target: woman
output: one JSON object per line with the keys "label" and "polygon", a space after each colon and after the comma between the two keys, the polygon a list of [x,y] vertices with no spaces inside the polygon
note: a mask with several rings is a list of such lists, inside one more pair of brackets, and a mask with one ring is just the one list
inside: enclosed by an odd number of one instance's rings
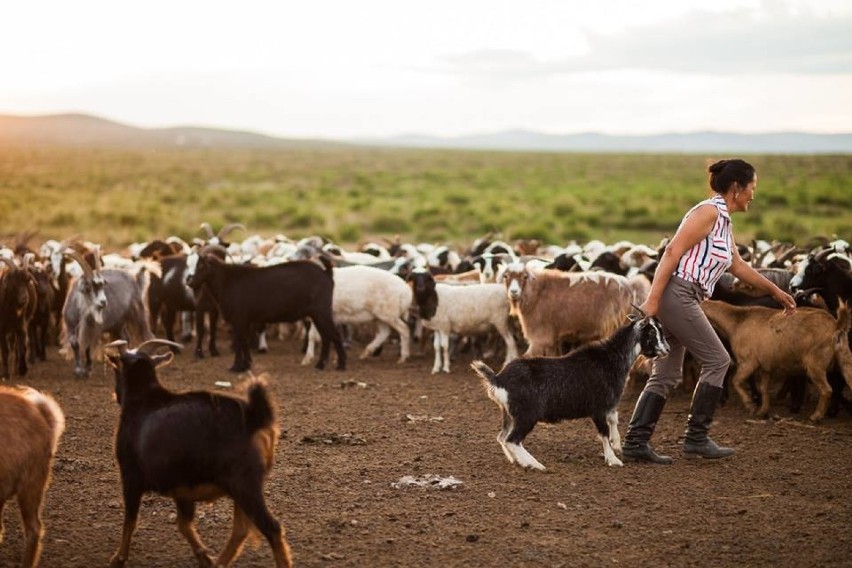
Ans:
{"label": "woman", "polygon": [[789,312],[796,307],[794,299],[743,261],[736,248],[731,225],[730,214],[747,210],[754,196],[757,180],[755,169],[742,159],[719,160],[708,168],[710,188],[716,193],[713,197],[699,203],[688,211],[659,262],[648,297],[642,307],[646,315],[657,317],[663,325],[672,350],[668,358],[654,361],[652,373],[637,401],[622,447],[623,458],[628,461],[644,461],[661,464],[672,464],[671,457],[656,454],[648,443],[664,406],[668,392],[681,378],[684,355],[687,349],[701,364],[701,373],[693,397],[682,450],[686,457],[720,458],[732,455],[735,450],[717,446],[707,434],[719,399],[730,358],[700,307],[700,303],[712,294],[715,284],[726,270],[739,279],[771,295]]}

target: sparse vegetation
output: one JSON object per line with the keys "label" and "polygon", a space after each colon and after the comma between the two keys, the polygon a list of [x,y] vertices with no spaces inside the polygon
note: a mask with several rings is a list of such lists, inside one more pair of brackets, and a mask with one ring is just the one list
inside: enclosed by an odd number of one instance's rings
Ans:
{"label": "sparse vegetation", "polygon": [[[711,157],[691,155],[616,155],[365,149],[204,150],[200,149],[143,150],[0,147],[0,227],[6,236],[37,229],[42,238],[78,235],[116,249],[136,240],[177,235],[191,240],[203,220],[216,225],[237,221],[263,236],[281,233],[295,238],[318,233],[343,243],[353,243],[363,238],[399,234],[404,238],[464,245],[488,231],[500,231],[504,238],[534,237],[559,244],[596,238],[609,242],[624,238],[653,244],[674,231],[684,211],[706,194],[705,166]],[[801,242],[816,234],[852,239],[852,156],[771,156],[747,156],[761,176],[751,212],[735,218],[739,240],[761,237]]]}

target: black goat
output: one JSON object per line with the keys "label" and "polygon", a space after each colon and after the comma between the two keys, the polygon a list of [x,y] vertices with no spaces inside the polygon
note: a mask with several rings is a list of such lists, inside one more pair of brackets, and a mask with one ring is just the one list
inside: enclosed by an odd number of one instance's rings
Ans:
{"label": "black goat", "polygon": [[[17,375],[24,376],[27,372],[27,340],[29,324],[35,312],[37,301],[37,293],[34,279],[31,275],[27,267],[19,268],[11,259],[3,257],[0,261],[7,265],[9,269],[0,274],[0,350],[2,350],[2,370],[0,370],[0,379],[9,379],[9,361],[10,347],[15,347],[17,362]],[[13,341],[10,346],[10,337]]]}
{"label": "black goat", "polygon": [[517,359],[507,364],[498,374],[481,361],[475,361],[470,365],[482,379],[489,396],[502,410],[502,429],[497,438],[509,462],[541,470],[546,468],[523,447],[523,441],[538,422],[556,423],[565,420],[590,417],[596,426],[607,466],[623,465],[613,451],[620,451],[621,446],[616,408],[622,394],[629,369],[640,353],[648,357],[666,357],[670,350],[659,322],[653,318],[631,318],[630,322],[617,330],[607,339],[581,347],[561,357],[540,357]]}
{"label": "black goat", "polygon": [[162,321],[166,336],[169,340],[174,341],[174,327],[177,316],[182,312],[195,312],[196,340],[195,357],[199,359],[204,357],[203,343],[205,336],[205,314],[209,320],[209,334],[208,349],[211,356],[219,356],[216,342],[219,317],[219,310],[206,285],[194,290],[186,284],[191,265],[193,270],[199,256],[210,252],[219,255],[224,261],[224,255],[219,247],[206,247],[193,252],[189,255],[181,254],[161,258],[159,262],[162,267],[163,281],[162,300],[163,298]]}
{"label": "black goat", "polygon": [[833,249],[827,249],[815,254],[811,254],[802,262],[796,275],[792,278],[790,285],[793,290],[798,290],[808,288],[820,288],[826,301],[829,310],[836,316],[840,302],[844,301],[848,303],[852,302],[852,271],[850,271],[850,262],[840,255],[834,253]]}
{"label": "black goat", "polygon": [[190,544],[200,566],[207,567],[214,565],[193,524],[196,502],[213,500],[226,495],[234,501],[233,531],[227,544],[214,566],[229,566],[238,555],[251,528],[255,527],[267,540],[271,546],[277,567],[292,567],[291,553],[280,524],[268,511],[263,496],[263,483],[273,464],[278,434],[272,402],[263,381],[254,379],[249,383],[245,398],[204,391],[173,393],[162,386],[157,377],[156,368],[171,362],[175,354],[152,355],[148,352],[161,345],[179,347],[176,343],[155,339],[141,344],[136,350],[128,349],[125,341],[119,340],[106,346],[119,350],[119,355],[109,355],[107,359],[115,370],[115,394],[121,410],[116,436],[116,453],[122,481],[125,509],[121,544],[109,563],[112,568],[124,566],[129,554],[130,541],[136,525],[143,494],[151,491],[173,498],[176,504],[178,529]]}
{"label": "black goat", "polygon": [[264,267],[228,264],[212,254],[200,255],[189,283],[194,290],[206,285],[225,319],[233,327],[235,358],[229,371],[242,372],[251,368],[251,343],[253,324],[293,322],[310,317],[321,337],[321,353],[316,368],[323,369],[328,361],[331,342],[336,347],[338,371],[345,369],[346,353],[333,320],[332,302],[334,285],[332,263],[324,256],[318,257],[324,268],[311,261],[295,261]]}

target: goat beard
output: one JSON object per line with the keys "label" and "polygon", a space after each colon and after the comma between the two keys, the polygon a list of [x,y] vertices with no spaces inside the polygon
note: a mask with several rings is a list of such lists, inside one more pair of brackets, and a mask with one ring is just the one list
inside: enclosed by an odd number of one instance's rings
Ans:
{"label": "goat beard", "polygon": [[90,322],[92,324],[99,326],[103,325],[104,317],[104,310],[95,308],[90,311],[87,318]]}

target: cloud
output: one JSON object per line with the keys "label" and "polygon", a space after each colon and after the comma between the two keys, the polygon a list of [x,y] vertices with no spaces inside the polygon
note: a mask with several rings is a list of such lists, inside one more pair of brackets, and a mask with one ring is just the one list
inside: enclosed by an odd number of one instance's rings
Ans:
{"label": "cloud", "polygon": [[747,9],[720,13],[694,11],[675,19],[627,29],[618,34],[606,34],[582,29],[587,41],[587,52],[571,57],[542,60],[529,51],[487,49],[445,56],[440,61],[440,70],[476,81],[494,81],[524,78],[546,78],[550,76],[605,71],[642,70],[711,75],[747,75],[798,74],[811,75],[852,73],[852,13],[836,15],[792,14],[777,10],[762,14]]}

